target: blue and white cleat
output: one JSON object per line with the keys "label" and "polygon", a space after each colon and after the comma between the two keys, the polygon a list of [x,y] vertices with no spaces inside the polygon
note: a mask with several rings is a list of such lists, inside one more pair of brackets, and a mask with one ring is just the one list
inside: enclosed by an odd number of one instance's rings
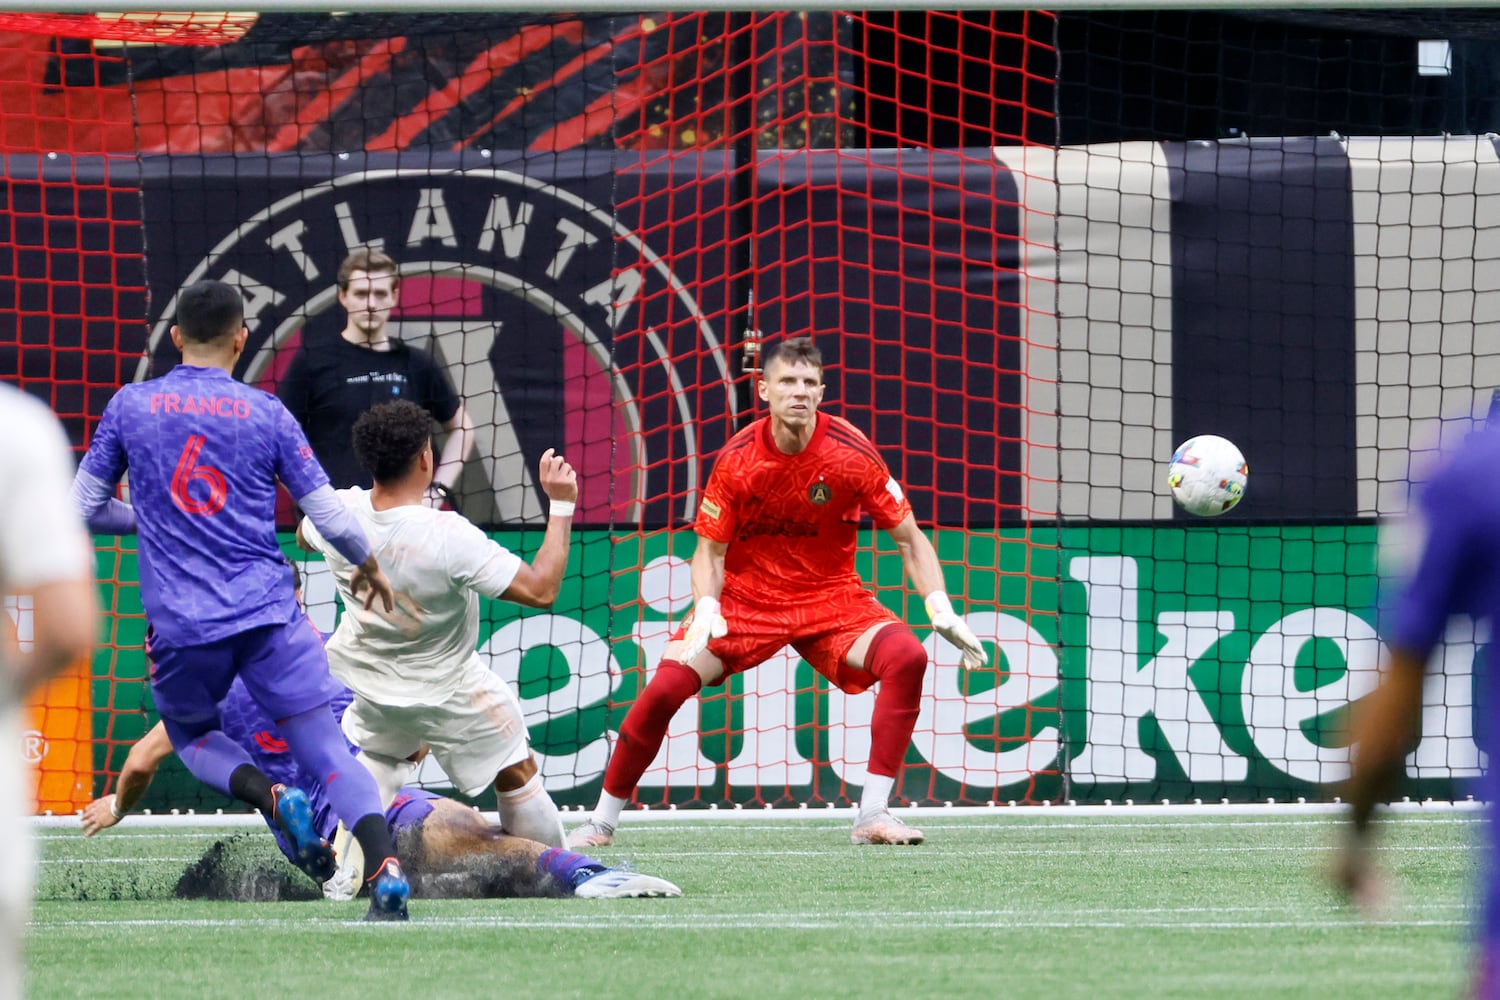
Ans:
{"label": "blue and white cleat", "polygon": [[396,858],[388,856],[374,875],[369,880],[371,901],[369,910],[364,919],[368,921],[406,921],[408,917],[407,903],[411,893],[410,886]]}
{"label": "blue and white cleat", "polygon": [[663,879],[641,873],[614,868],[603,870],[575,887],[574,894],[577,898],[599,899],[680,897],[683,893],[678,886]]}
{"label": "blue and white cleat", "polygon": [[297,788],[283,784],[273,786],[273,819],[292,842],[294,864],[321,885],[333,876],[338,867],[331,845],[315,829],[310,801],[305,793]]}

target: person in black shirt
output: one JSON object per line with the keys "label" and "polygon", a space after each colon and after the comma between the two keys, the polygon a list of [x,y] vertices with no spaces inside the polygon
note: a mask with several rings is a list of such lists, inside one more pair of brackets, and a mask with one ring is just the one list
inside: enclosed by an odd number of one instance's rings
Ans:
{"label": "person in black shirt", "polygon": [[[425,352],[388,336],[387,323],[399,297],[400,283],[396,262],[382,251],[362,247],[345,258],[337,277],[339,301],[348,318],[340,334],[308,337],[277,388],[277,395],[303,428],[316,455],[336,488],[373,486],[369,473],[357,461],[351,443],[352,427],[359,416],[378,403],[406,398],[426,409],[447,433],[434,474],[434,486],[454,490],[475,440],[474,427],[458,394],[437,362]],[[439,494],[434,490],[429,501],[438,506]]]}

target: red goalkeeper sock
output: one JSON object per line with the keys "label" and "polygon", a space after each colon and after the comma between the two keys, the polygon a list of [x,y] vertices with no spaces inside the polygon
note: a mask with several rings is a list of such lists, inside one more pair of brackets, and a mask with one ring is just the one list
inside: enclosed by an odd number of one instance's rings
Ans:
{"label": "red goalkeeper sock", "polygon": [[628,712],[606,770],[603,785],[605,793],[624,799],[629,797],[659,750],[672,718],[683,704],[700,690],[703,681],[694,670],[675,660],[662,660],[651,680]]}
{"label": "red goalkeeper sock", "polygon": [[869,773],[889,777],[896,776],[904,760],[919,713],[923,681],[928,662],[926,650],[911,631],[903,626],[893,625],[883,629],[872,638],[866,658],[866,668],[879,681],[871,724],[871,748],[867,769]]}

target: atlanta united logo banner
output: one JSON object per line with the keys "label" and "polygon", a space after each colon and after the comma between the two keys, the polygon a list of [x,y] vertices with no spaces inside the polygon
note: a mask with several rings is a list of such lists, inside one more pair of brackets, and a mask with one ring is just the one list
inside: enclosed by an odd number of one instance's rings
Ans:
{"label": "atlanta united logo banner", "polygon": [[[153,293],[149,348],[136,377],[164,370],[178,359],[167,334],[179,289],[201,278],[223,279],[243,290],[251,336],[237,376],[272,389],[306,335],[343,326],[335,279],[341,262],[353,247],[379,247],[398,260],[403,276],[400,304],[393,316],[394,335],[433,354],[445,366],[481,434],[462,486],[465,512],[481,524],[544,518],[542,495],[533,480],[537,459],[550,446],[565,454],[584,476],[580,519],[598,523],[689,517],[703,476],[702,459],[721,445],[735,407],[726,350],[708,315],[722,314],[724,289],[717,258],[705,253],[669,265],[636,235],[663,226],[665,218],[620,219],[614,210],[623,184],[639,189],[653,179],[611,170],[612,158],[580,152],[532,161],[488,155],[226,159],[174,158],[149,164],[144,179],[148,276]],[[705,184],[694,199],[700,230],[711,245],[721,243],[727,222],[719,188]]]}
{"label": "atlanta united logo banner", "polygon": [[[1020,360],[1014,250],[1016,188],[1000,168],[960,170],[950,158],[886,151],[871,155],[907,172],[878,171],[855,183],[848,158],[831,151],[765,155],[754,179],[756,212],[729,203],[736,187],[728,153],[666,158],[581,151],[538,158],[519,152],[146,160],[142,177],[147,275],[151,293],[149,343],[134,378],[160,373],[178,360],[168,334],[179,290],[202,277],[223,280],[243,290],[251,336],[237,376],[273,390],[306,336],[341,328],[335,274],[351,248],[377,246],[398,260],[403,278],[393,333],[444,365],[480,434],[460,488],[465,514],[480,524],[540,521],[546,509],[533,475],[538,457],[551,446],[566,454],[582,476],[580,522],[659,525],[692,519],[712,456],[753,405],[728,348],[753,321],[767,338],[811,332],[828,363],[829,407],[868,429],[894,469],[911,447],[938,460],[909,468],[909,494],[920,519],[980,525],[1020,520]],[[994,276],[1002,306],[976,310],[965,288],[977,269]],[[855,221],[845,199],[808,198],[808,193],[836,181],[868,195],[868,209]],[[736,248],[752,245],[754,279],[727,274]],[[926,242],[893,238],[910,212],[922,212]],[[752,313],[747,300],[758,287],[763,305]]]}
{"label": "atlanta united logo banner", "polygon": [[925,522],[974,527],[1060,517],[1101,521],[1172,519],[1174,506],[1159,482],[1161,461],[1184,436],[1217,431],[1235,439],[1254,471],[1250,497],[1228,519],[1372,517],[1401,509],[1411,453],[1484,412],[1497,377],[1493,179],[1500,174],[1495,142],[1482,136],[969,150],[762,151],[746,197],[728,154],[697,153],[651,158],[625,152],[104,158],[12,157],[6,160],[0,248],[0,373],[50,402],[80,444],[118,385],[174,361],[166,331],[178,291],[196,277],[225,278],[245,291],[252,337],[240,376],[272,387],[307,333],[339,327],[333,274],[350,247],[377,243],[402,262],[404,286],[396,333],[441,359],[483,433],[461,484],[467,513],[482,524],[528,523],[543,509],[531,472],[545,447],[561,447],[584,475],[583,521],[594,524],[676,525],[692,515],[713,454],[752,406],[729,350],[751,320],[745,275],[754,275],[754,322],[767,337],[812,331],[829,361],[828,407],[869,430]]}

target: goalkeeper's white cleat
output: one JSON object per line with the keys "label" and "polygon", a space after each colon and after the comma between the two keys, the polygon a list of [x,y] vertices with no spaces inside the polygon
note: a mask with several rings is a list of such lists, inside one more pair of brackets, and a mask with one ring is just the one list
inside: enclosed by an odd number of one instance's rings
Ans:
{"label": "goalkeeper's white cleat", "polygon": [[574,895],[579,898],[597,899],[681,897],[682,893],[679,887],[663,879],[640,873],[616,869],[605,869],[575,888]]}
{"label": "goalkeeper's white cleat", "polygon": [[907,824],[896,818],[886,809],[866,817],[860,817],[851,831],[851,842],[856,845],[880,844],[901,845],[920,845],[925,839],[922,831]]}
{"label": "goalkeeper's white cleat", "polygon": [[614,844],[614,828],[598,821],[591,819],[567,834],[566,846],[571,849],[606,847]]}

